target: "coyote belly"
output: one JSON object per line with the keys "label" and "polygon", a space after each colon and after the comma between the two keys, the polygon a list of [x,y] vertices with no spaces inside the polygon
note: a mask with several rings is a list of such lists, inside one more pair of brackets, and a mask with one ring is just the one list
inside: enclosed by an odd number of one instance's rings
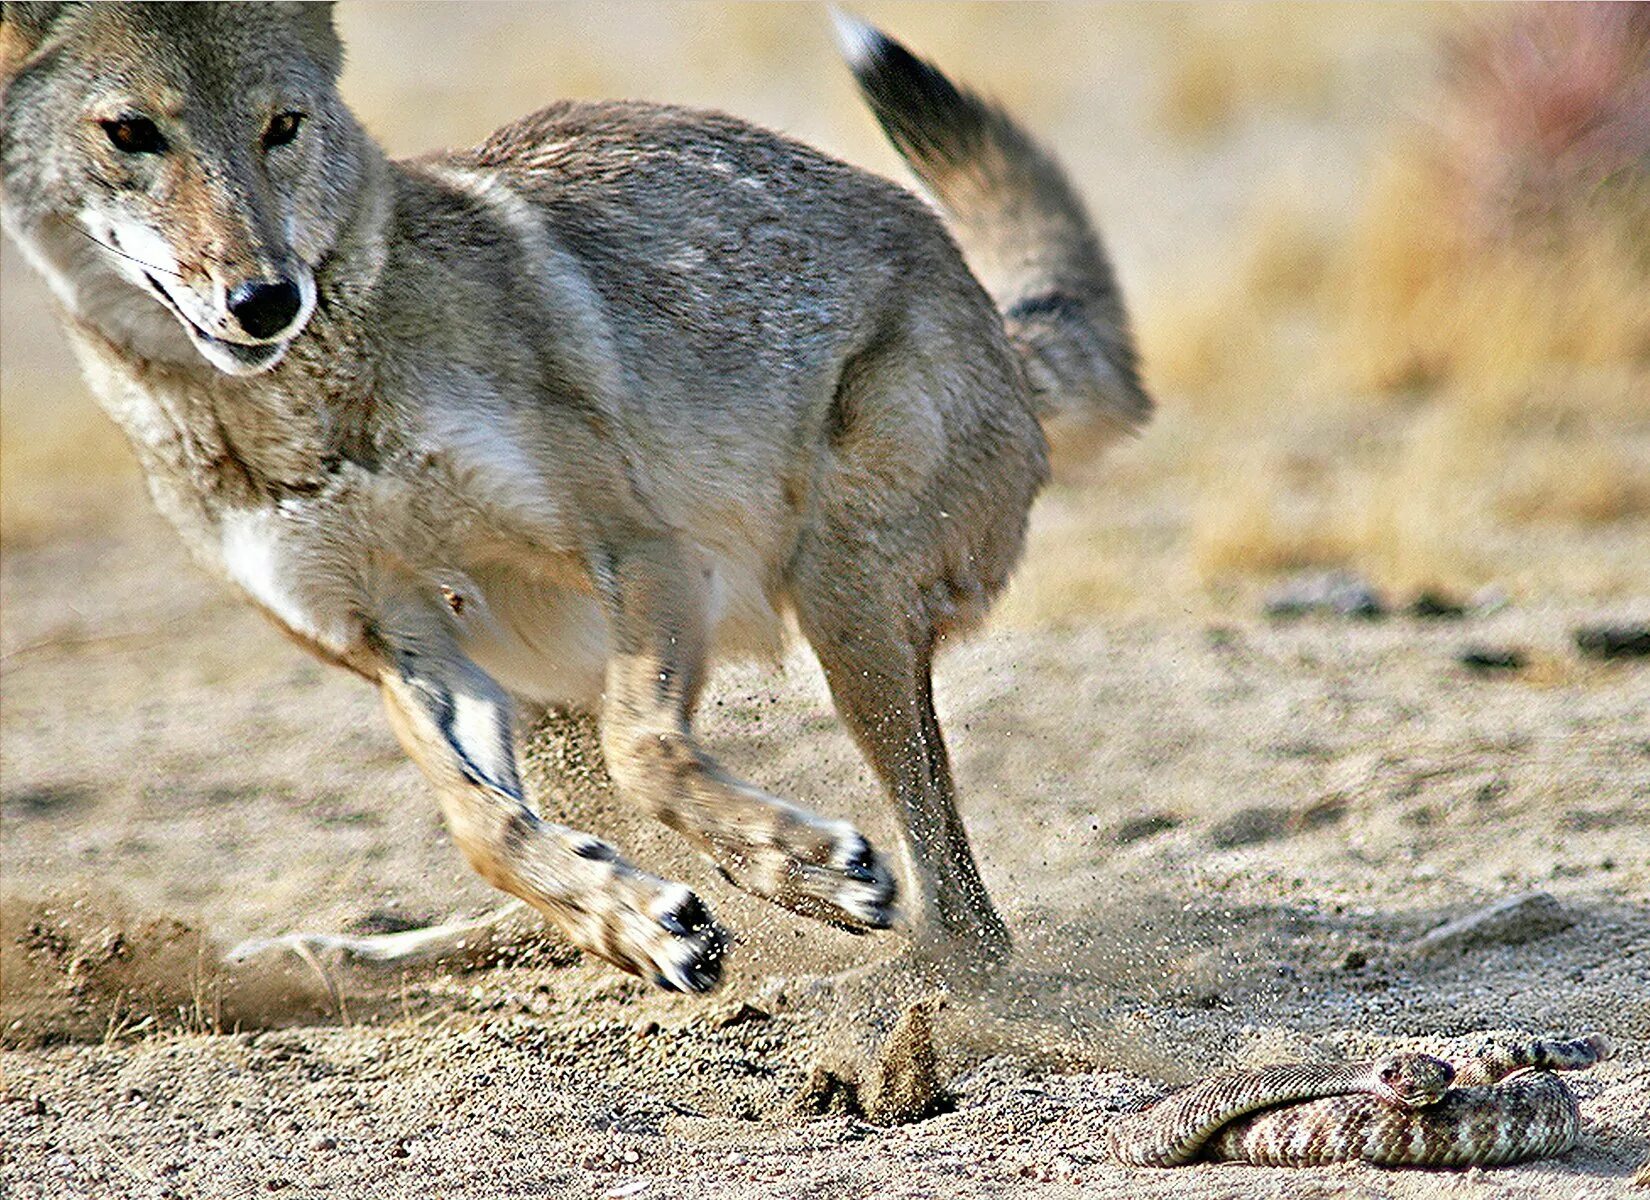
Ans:
{"label": "coyote belly", "polygon": [[929,678],[936,648],[980,619],[1019,559],[1029,505],[1048,474],[1044,425],[1088,449],[1148,415],[1120,299],[1097,237],[1054,161],[1014,122],[868,26],[843,22],[844,49],[872,108],[985,275],[977,279],[936,214],[906,191],[784,138],[722,115],[639,103],[555,104],[469,149],[392,163],[364,134],[335,90],[340,50],[325,6],[6,5],[0,32],[0,215],[52,289],[95,392],[132,441],[159,507],[199,557],[310,650],[379,686],[395,733],[434,785],[455,842],[484,878],[532,905],[579,946],[673,989],[713,987],[729,942],[697,895],[629,864],[614,847],[542,817],[523,796],[513,743],[518,712],[551,703],[594,711],[616,786],[694,844],[732,884],[811,917],[862,930],[894,923],[895,871],[849,823],[812,814],[728,774],[696,740],[691,721],[709,665],[723,653],[773,652],[791,621],[819,657],[837,709],[901,815],[908,915],[925,959],[986,969],[1008,951],[1008,935],[985,891],[957,811]]}

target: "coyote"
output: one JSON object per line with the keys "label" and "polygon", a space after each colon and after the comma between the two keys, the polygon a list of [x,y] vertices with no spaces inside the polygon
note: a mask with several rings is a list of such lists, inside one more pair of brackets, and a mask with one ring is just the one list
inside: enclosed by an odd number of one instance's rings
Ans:
{"label": "coyote", "polygon": [[[526,799],[517,766],[516,727],[550,705],[597,713],[604,759],[618,788],[688,840],[734,885],[799,913],[859,931],[894,923],[895,872],[849,822],[817,816],[729,775],[696,739],[690,722],[716,657],[774,649],[792,622],[816,653],[840,716],[891,797],[901,823],[914,945],[932,961],[988,966],[1006,955],[1010,939],[983,886],[958,813],[929,677],[937,646],[980,620],[1021,554],[1029,507],[1049,473],[1043,420],[1090,448],[1149,416],[1119,293],[1100,243],[1055,161],[1007,116],[863,22],[838,17],[844,53],[873,112],[945,217],[896,185],[727,115],[638,102],[556,103],[465,149],[391,162],[364,132],[336,91],[342,51],[327,5],[5,4],[0,39],[0,205],[6,230],[48,282],[92,389],[132,442],[157,505],[195,554],[312,653],[379,686],[396,736],[434,786],[454,841],[484,879],[528,904],[579,947],[668,988],[703,991],[717,983],[729,939],[694,893],[630,865],[612,845],[544,818]],[[360,942],[363,958],[401,952]]]}

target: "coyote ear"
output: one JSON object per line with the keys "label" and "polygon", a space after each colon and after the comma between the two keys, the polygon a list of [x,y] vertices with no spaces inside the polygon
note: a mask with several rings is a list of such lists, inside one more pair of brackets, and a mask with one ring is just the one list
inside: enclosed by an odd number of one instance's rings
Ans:
{"label": "coyote ear", "polygon": [[289,21],[316,59],[335,77],[342,67],[343,47],[335,29],[333,0],[284,0],[275,6]]}
{"label": "coyote ear", "polygon": [[57,19],[72,5],[63,3],[20,2],[4,1],[0,6],[0,84],[9,81],[39,46]]}

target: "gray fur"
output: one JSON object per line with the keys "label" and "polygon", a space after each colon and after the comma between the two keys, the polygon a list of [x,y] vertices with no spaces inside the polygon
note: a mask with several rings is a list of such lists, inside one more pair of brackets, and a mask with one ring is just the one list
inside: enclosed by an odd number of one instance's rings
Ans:
{"label": "gray fur", "polygon": [[[994,963],[1008,947],[963,835],[929,685],[937,643],[980,620],[1020,556],[1029,505],[1048,472],[1029,372],[1046,391],[1051,356],[1005,334],[1002,317],[931,210],[897,186],[731,117],[657,105],[560,103],[500,130],[478,148],[389,162],[337,97],[338,43],[318,6],[111,5],[35,11],[0,26],[0,207],[7,229],[51,283],[93,390],[133,443],[158,504],[195,553],[313,652],[380,684],[397,734],[436,785],[456,841],[484,877],[532,904],[582,946],[673,987],[710,986],[726,941],[694,896],[533,815],[520,796],[509,738],[513,709],[559,702],[600,711],[609,768],[622,788],[691,840],[737,884],[806,914],[865,929],[892,921],[893,873],[848,824],[816,817],[727,775],[693,738],[690,718],[713,657],[775,648],[789,612],[819,654],[838,706],[900,810],[922,943],[951,960]],[[247,339],[224,314],[234,284],[274,271],[303,280],[305,314],[279,337]],[[97,120],[135,111],[154,119],[170,149],[134,158],[110,147]],[[1093,331],[1127,345],[1109,274],[1073,280]],[[305,114],[292,145],[259,148],[272,112]],[[1042,157],[1029,168],[1037,189],[1070,189]],[[1078,348],[1064,362],[1106,362]]]}

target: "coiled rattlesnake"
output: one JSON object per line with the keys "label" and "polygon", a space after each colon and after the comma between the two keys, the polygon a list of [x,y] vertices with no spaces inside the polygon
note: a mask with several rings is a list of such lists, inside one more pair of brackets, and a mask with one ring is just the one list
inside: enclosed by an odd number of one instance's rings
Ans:
{"label": "coiled rattlesnake", "polygon": [[1279,1166],[1309,1166],[1357,1159],[1381,1166],[1460,1167],[1509,1163],[1564,1153],[1576,1144],[1580,1121],[1575,1097],[1553,1071],[1583,1069],[1614,1054],[1605,1036],[1593,1034],[1574,1040],[1489,1045],[1473,1056],[1453,1063],[1424,1054],[1399,1053],[1371,1062],[1348,1064],[1292,1064],[1217,1075],[1163,1099],[1145,1111],[1125,1115],[1111,1128],[1107,1148],[1120,1162],[1144,1166],[1175,1166],[1203,1158]]}

